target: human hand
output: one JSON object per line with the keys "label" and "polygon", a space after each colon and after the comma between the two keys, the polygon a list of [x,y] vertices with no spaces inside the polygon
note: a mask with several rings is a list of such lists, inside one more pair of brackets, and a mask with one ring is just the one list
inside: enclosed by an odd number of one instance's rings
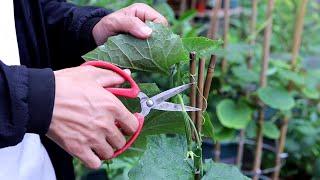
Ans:
{"label": "human hand", "polygon": [[[118,98],[103,88],[116,86],[121,84],[125,81],[122,77],[111,71],[90,66],[81,66],[78,67],[55,71],[56,91],[53,114],[52,119],[47,136],[69,153],[78,158],[89,168],[98,169],[101,165],[101,160],[105,160],[111,158],[115,150],[122,148],[125,144],[126,140],[121,131],[129,135],[134,133],[138,127],[138,122],[134,115],[128,111]],[[116,126],[116,122],[120,125],[122,131]]]}
{"label": "human hand", "polygon": [[108,37],[124,32],[125,33],[129,33],[134,36],[141,39],[145,39],[149,37],[152,33],[152,29],[148,27],[145,23],[145,21],[152,21],[158,23],[165,24],[163,25],[168,25],[167,20],[159,13],[148,5],[141,3],[135,3],[135,4],[119,10],[104,17],[97,23],[93,29],[92,33],[94,38],[97,45],[102,45],[106,41]]}

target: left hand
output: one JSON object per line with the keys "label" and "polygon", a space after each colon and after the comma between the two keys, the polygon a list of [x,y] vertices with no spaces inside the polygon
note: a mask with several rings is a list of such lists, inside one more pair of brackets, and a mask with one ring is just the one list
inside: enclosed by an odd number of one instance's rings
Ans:
{"label": "left hand", "polygon": [[134,36],[141,39],[145,39],[149,37],[152,33],[152,29],[148,27],[145,23],[147,21],[152,21],[156,23],[160,23],[166,25],[168,25],[166,18],[149,6],[145,4],[141,3],[136,3],[125,8],[121,9],[102,18],[94,27],[92,32],[94,38],[97,45],[102,45],[106,41],[108,37],[124,32],[125,33],[129,33]]}

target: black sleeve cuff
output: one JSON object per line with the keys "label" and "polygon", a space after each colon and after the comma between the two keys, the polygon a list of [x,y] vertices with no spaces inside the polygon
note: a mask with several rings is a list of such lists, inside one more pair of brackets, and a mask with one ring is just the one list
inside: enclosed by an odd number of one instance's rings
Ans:
{"label": "black sleeve cuff", "polygon": [[87,49],[84,51],[89,51],[94,49],[97,45],[95,41],[93,36],[92,31],[94,27],[102,18],[103,17],[95,17],[90,19],[83,24],[81,29],[80,30],[80,38],[83,42],[87,42]]}
{"label": "black sleeve cuff", "polygon": [[84,19],[82,26],[81,26],[79,35],[80,41],[86,43],[86,49],[83,51],[88,52],[92,50],[97,47],[97,45],[95,41],[93,36],[92,31],[95,25],[105,16],[111,13],[113,11],[101,8],[98,8],[93,11],[88,15]]}
{"label": "black sleeve cuff", "polygon": [[48,68],[44,69],[34,69],[30,68],[28,71],[29,87],[28,92],[29,106],[28,104],[29,114],[29,119],[27,127],[27,132],[31,133],[35,133],[41,135],[43,135],[47,133],[49,126],[51,122],[54,103],[55,95],[55,81],[54,74],[52,70]]}

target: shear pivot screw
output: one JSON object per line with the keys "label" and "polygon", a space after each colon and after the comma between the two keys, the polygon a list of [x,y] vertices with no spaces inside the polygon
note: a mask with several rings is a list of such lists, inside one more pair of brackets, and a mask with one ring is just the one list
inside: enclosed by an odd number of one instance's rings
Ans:
{"label": "shear pivot screw", "polygon": [[149,98],[146,102],[147,106],[150,107],[154,105],[154,102],[150,99]]}

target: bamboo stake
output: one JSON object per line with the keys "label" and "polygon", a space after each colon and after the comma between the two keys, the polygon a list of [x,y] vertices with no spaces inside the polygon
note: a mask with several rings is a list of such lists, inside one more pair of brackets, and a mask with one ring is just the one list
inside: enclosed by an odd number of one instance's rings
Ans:
{"label": "bamboo stake", "polygon": [[207,100],[210,92],[212,81],[212,77],[213,79],[214,72],[216,61],[216,57],[215,55],[211,55],[210,61],[209,64],[207,71],[206,80],[205,79],[204,90],[204,97],[206,101],[205,100],[206,104],[205,102],[203,109],[205,110],[207,107]]}
{"label": "bamboo stake", "polygon": [[192,9],[196,9],[196,6],[197,0],[192,0],[191,3],[191,7]]}
{"label": "bamboo stake", "polygon": [[[226,51],[228,44],[228,39],[229,23],[230,18],[229,14],[230,0],[224,0],[224,29],[223,38],[224,42],[223,47]],[[227,60],[225,56],[224,57],[222,61],[222,73],[226,73],[227,71]]]}
{"label": "bamboo stake", "polygon": [[221,0],[216,0],[215,2],[215,6],[212,10],[212,14],[210,24],[207,35],[208,38],[215,39],[217,38],[218,27],[219,23],[218,14],[219,10],[221,7]]}
{"label": "bamboo stake", "polygon": [[187,7],[187,0],[181,0],[180,5],[179,15],[181,15],[186,11]]}
{"label": "bamboo stake", "polygon": [[[255,32],[256,26],[257,12],[257,8],[258,0],[252,0],[252,11],[250,25],[250,35],[254,34]],[[253,47],[255,44],[255,38],[252,38],[250,41],[250,45],[251,47],[249,52],[249,56],[247,62],[247,66],[250,70],[252,67],[252,63],[254,52]]]}
{"label": "bamboo stake", "polygon": [[[205,63],[205,59],[203,58],[201,58],[199,62],[198,73],[198,79],[197,84],[198,88],[198,92],[196,101],[197,107],[203,109],[203,100],[204,80],[204,75]],[[202,128],[202,111],[196,111],[196,127],[199,134],[201,134]]]}
{"label": "bamboo stake", "polygon": [[[267,14],[266,18],[270,20],[264,32],[264,38],[262,64],[260,78],[260,87],[265,87],[267,84],[267,74],[269,60],[270,50],[270,43],[272,31],[272,13],[274,5],[274,0],[269,0],[268,3]],[[262,102],[258,101],[258,104],[260,104],[260,106],[258,114],[257,135],[256,143],[255,156],[254,162],[253,171],[256,174],[253,176],[253,180],[258,180],[261,172],[260,166],[261,166],[262,153],[263,137],[264,115],[264,106]]]}
{"label": "bamboo stake", "polygon": [[217,141],[215,145],[214,152],[214,158],[215,162],[219,162],[220,160],[221,149],[221,145],[220,142]]}
{"label": "bamboo stake", "polygon": [[[206,59],[202,58],[199,60],[198,71],[198,76],[197,87],[198,91],[196,101],[197,107],[201,109],[203,108],[203,98],[204,80],[204,74],[205,64],[205,60]],[[200,167],[202,163],[202,159],[201,156],[196,158],[195,159],[195,163],[196,171],[195,178],[196,180],[200,180],[202,175],[201,169],[198,167]],[[198,132],[199,135],[201,135],[202,127],[202,113],[203,111],[202,110],[196,112],[196,128]],[[201,148],[200,146],[199,148]]]}
{"label": "bamboo stake", "polygon": [[[238,148],[236,165],[241,169],[243,156],[244,150],[245,131],[245,130],[246,129],[241,129],[240,132],[239,137],[239,141]],[[252,0],[252,11],[250,23],[250,34],[252,34],[255,32],[256,26],[257,7],[257,0]],[[252,49],[252,48],[255,44],[255,38],[252,38],[250,41],[250,45],[251,47],[249,53],[249,55],[247,61],[247,65],[248,69],[252,69],[252,61],[254,52]],[[248,92],[245,93],[248,94]]]}
{"label": "bamboo stake", "polygon": [[[296,67],[297,62],[297,58],[299,51],[301,43],[301,36],[303,31],[304,19],[305,14],[308,1],[309,0],[302,0],[296,15],[296,21],[294,35],[293,39],[294,38],[292,50],[291,67],[294,70]],[[281,156],[284,150],[286,138],[287,131],[288,127],[289,119],[287,116],[285,116],[281,125],[280,131],[280,135],[279,144],[277,148],[276,155],[275,166],[276,168],[273,174],[272,179],[274,180],[278,180],[279,178],[280,173],[281,169]],[[290,92],[291,89],[291,82],[289,82],[289,84],[287,88]]]}

